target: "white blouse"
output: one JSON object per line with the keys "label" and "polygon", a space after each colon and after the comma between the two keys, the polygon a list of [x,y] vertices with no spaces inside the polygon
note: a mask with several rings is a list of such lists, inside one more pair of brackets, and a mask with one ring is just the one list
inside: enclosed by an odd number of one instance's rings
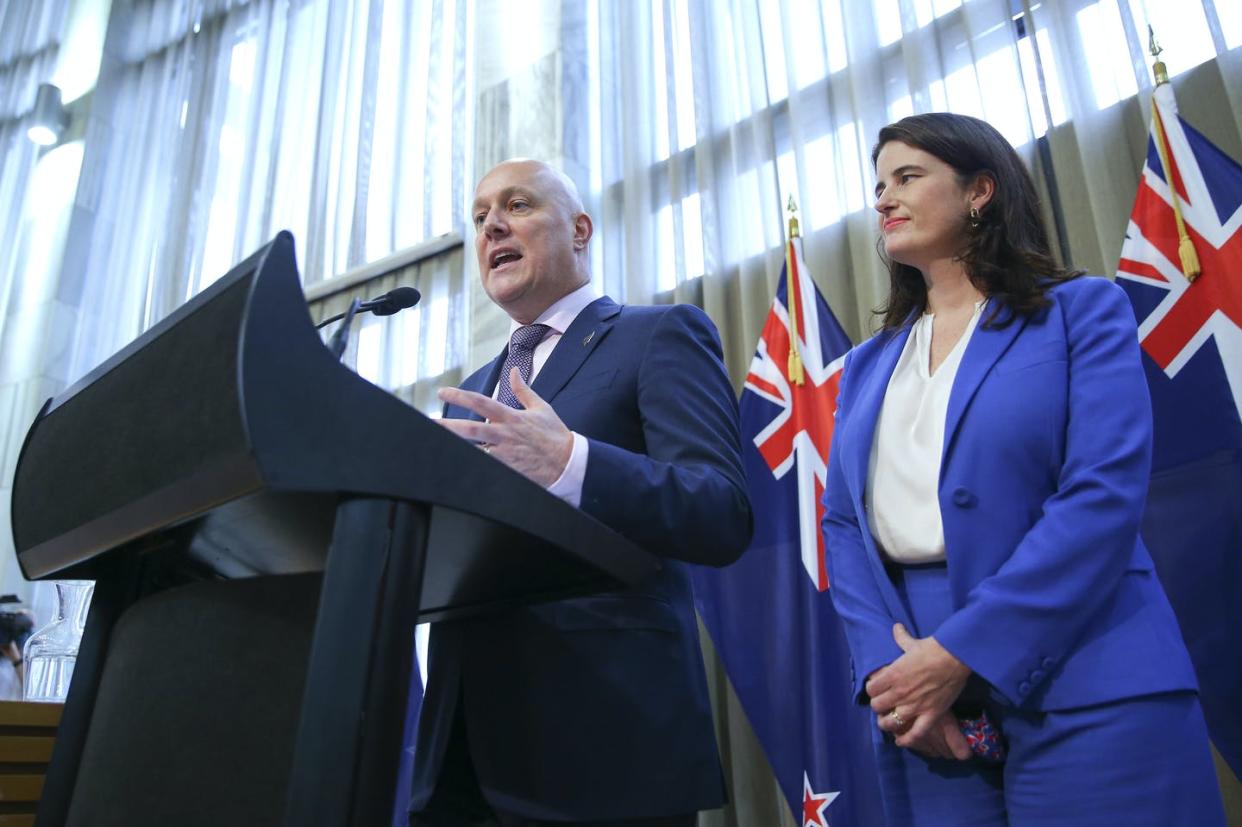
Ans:
{"label": "white blouse", "polygon": [[945,560],[945,543],[938,494],[940,470],[949,397],[961,359],[987,300],[976,303],[974,313],[958,342],[933,374],[928,373],[934,314],[924,314],[914,325],[889,382],[879,416],[870,455],[867,494],[869,527],[882,552],[892,561],[904,564],[930,563]]}

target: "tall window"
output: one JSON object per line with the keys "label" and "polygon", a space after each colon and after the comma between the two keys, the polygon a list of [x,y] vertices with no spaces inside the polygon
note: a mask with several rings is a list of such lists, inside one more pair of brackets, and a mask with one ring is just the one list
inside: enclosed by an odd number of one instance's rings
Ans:
{"label": "tall window", "polygon": [[[592,142],[593,194],[607,217],[605,231],[629,239],[600,254],[615,265],[642,249],[655,258],[649,292],[656,295],[706,273],[722,271],[779,245],[779,217],[791,194],[798,201],[804,226],[826,229],[869,207],[870,143],[881,125],[917,111],[946,110],[983,117],[1028,154],[1051,128],[1129,100],[1151,87],[1148,24],[1156,31],[1172,74],[1183,72],[1242,43],[1242,16],[1237,3],[1208,0],[1175,3],[1152,0],[973,0],[727,0],[715,4],[686,0],[636,0],[621,11],[607,0],[592,0],[585,34],[592,62],[588,84]],[[725,215],[739,203],[750,211],[746,218]],[[633,277],[612,289],[634,287]]]}
{"label": "tall window", "polygon": [[186,0],[137,0],[114,6],[112,52],[121,55],[121,66],[100,79],[112,108],[103,119],[113,131],[88,134],[86,168],[103,167],[104,180],[91,248],[96,260],[93,287],[116,330],[98,325],[79,334],[79,374],[210,284],[284,228],[294,232],[303,280],[312,284],[461,227],[466,111],[466,0]]}

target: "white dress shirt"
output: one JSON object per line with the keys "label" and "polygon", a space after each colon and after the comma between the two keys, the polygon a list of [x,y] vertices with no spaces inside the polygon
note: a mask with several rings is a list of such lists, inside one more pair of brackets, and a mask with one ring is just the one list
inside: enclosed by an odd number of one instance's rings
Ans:
{"label": "white dress shirt", "polygon": [[[534,349],[531,375],[529,381],[531,385],[565,332],[582,310],[598,298],[589,283],[557,300],[532,323],[548,325],[550,329]],[[548,491],[576,507],[580,505],[589,448],[589,444],[585,437],[573,431],[573,447],[570,459],[557,480],[547,487]],[[515,331],[523,325],[511,319],[510,340]],[[499,380],[492,396],[496,398],[500,385]]]}
{"label": "white dress shirt", "polygon": [[949,397],[961,359],[987,300],[976,303],[974,313],[958,342],[933,374],[928,373],[934,314],[924,314],[914,325],[889,382],[879,416],[870,455],[867,494],[869,528],[883,553],[894,562],[911,565],[945,560],[945,542],[938,494],[940,470]]}

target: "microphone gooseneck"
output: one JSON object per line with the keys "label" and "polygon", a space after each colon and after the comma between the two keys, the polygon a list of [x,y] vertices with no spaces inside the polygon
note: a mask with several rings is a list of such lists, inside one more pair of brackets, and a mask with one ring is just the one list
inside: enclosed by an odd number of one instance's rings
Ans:
{"label": "microphone gooseneck", "polygon": [[341,359],[347,346],[350,327],[353,319],[362,303],[360,299],[354,298],[351,302],[349,309],[343,314],[344,322],[333,334],[327,346],[330,351],[337,360]]}
{"label": "microphone gooseneck", "polygon": [[[364,301],[356,300],[357,306],[352,312],[370,312],[378,316],[390,316],[415,305],[421,300],[421,293],[416,289],[409,286],[399,286],[376,298]],[[327,318],[317,324],[317,329],[344,318],[352,311],[346,311]]]}

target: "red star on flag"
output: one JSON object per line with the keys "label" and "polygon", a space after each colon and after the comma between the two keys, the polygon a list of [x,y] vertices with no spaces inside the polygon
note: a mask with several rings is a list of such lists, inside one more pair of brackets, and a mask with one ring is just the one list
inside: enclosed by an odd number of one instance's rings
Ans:
{"label": "red star on flag", "polygon": [[803,827],[829,827],[824,811],[840,793],[836,792],[828,792],[824,794],[817,794],[811,787],[808,776],[804,773],[803,820]]}

